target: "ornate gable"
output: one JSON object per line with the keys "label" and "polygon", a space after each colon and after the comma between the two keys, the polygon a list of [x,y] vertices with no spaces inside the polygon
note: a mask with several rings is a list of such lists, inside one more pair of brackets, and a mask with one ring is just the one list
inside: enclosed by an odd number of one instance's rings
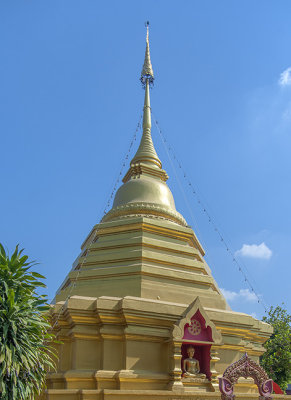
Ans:
{"label": "ornate gable", "polygon": [[219,345],[222,341],[222,337],[220,332],[216,329],[215,325],[209,318],[200,301],[199,296],[197,296],[195,300],[191,303],[182,315],[180,319],[175,323],[172,334],[173,336],[173,340],[181,341],[205,341],[212,342]]}

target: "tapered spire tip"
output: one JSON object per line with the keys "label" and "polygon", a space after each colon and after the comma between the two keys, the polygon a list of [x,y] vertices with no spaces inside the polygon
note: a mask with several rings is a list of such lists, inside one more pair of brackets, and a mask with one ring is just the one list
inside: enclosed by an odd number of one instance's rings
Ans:
{"label": "tapered spire tip", "polygon": [[154,75],[150,57],[149,37],[149,22],[148,20],[145,24],[147,30],[146,39],[146,46],[145,57],[140,79],[144,87],[146,85],[146,81],[148,80],[150,85],[152,85],[154,81]]}

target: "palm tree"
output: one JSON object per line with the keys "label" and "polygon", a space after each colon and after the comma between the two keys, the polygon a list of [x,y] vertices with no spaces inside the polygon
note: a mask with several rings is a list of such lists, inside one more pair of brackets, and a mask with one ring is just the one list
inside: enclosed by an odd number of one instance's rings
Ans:
{"label": "palm tree", "polygon": [[10,258],[0,243],[0,399],[5,400],[33,400],[35,396],[41,392],[45,383],[46,369],[54,367],[53,352],[50,346],[54,336],[49,331],[50,325],[48,319],[48,313],[49,307],[46,296],[37,294],[37,287],[45,287],[44,283],[39,280],[45,278],[36,272],[30,270],[35,263],[28,261],[28,256],[22,254],[23,250],[19,250],[18,245]]}

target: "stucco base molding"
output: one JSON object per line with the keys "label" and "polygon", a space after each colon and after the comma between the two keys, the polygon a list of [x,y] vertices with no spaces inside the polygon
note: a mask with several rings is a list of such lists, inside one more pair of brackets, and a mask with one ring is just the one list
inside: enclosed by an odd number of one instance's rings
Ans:
{"label": "stucco base molding", "polygon": [[164,389],[167,385],[169,381],[169,375],[160,373],[154,373],[150,371],[143,371],[125,370],[121,370],[117,373],[116,378],[117,382],[119,382],[119,386],[120,390],[126,389],[124,390],[133,389],[137,387],[137,386],[144,390],[155,389],[159,390]]}
{"label": "stucco base molding", "polygon": [[[172,391],[164,390],[114,390],[106,389],[102,390],[100,389],[92,390],[70,389],[48,389],[39,400],[220,400],[220,394],[217,393],[193,392],[176,393]],[[236,400],[258,400],[258,394],[248,394],[236,393]],[[288,395],[272,395],[274,400],[290,400]]]}

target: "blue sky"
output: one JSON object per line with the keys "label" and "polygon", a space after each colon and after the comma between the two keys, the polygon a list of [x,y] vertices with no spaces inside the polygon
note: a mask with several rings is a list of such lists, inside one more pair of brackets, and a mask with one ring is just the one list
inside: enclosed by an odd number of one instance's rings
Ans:
{"label": "blue sky", "polygon": [[[78,254],[81,243],[93,225],[99,221],[118,175],[142,110],[143,94],[139,81],[145,47],[145,21],[150,20],[151,56],[156,79],[151,95],[152,109],[167,140],[174,150],[189,178],[216,224],[260,297],[269,305],[285,304],[291,312],[290,275],[291,215],[290,210],[291,81],[290,26],[291,3],[287,1],[246,0],[234,1],[112,1],[28,1],[0,2],[0,34],[1,60],[0,64],[1,206],[0,240],[11,252],[18,242],[32,258],[39,261],[38,271],[47,277],[48,295],[51,299]],[[175,198],[176,206],[194,229],[206,251],[206,258],[219,285],[224,290],[232,308],[261,317],[264,312],[203,211],[178,168],[178,175],[185,192],[185,197],[181,192],[157,129],[153,128],[153,140],[164,167],[170,176],[169,183]]]}

